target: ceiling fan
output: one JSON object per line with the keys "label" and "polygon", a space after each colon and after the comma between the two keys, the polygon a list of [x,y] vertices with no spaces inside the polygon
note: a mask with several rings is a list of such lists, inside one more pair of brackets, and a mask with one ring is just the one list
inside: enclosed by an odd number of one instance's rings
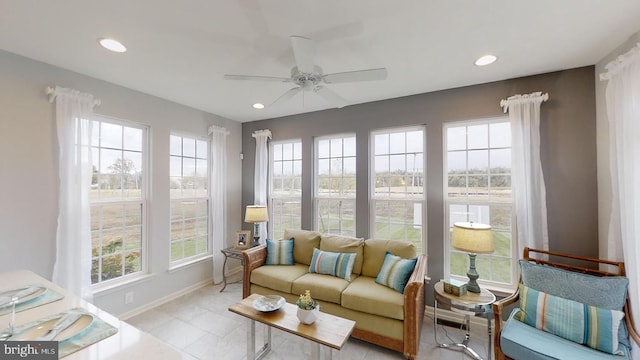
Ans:
{"label": "ceiling fan", "polygon": [[314,64],[315,48],[313,40],[302,36],[290,36],[291,43],[296,63],[296,66],[292,67],[290,77],[279,77],[225,74],[224,79],[235,80],[272,81],[278,82],[291,83],[297,85],[288,90],[273,102],[270,106],[290,99],[297,94],[301,92],[311,92],[317,94],[336,107],[340,108],[349,105],[348,101],[324,85],[327,84],[382,80],[386,79],[387,75],[387,68],[380,68],[351,71],[329,74],[323,74],[322,68]]}

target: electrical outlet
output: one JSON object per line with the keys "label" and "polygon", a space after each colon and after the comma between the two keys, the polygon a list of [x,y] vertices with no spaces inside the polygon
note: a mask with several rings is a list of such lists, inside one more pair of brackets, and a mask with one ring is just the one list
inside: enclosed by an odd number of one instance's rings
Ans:
{"label": "electrical outlet", "polygon": [[133,303],[134,299],[134,292],[130,291],[132,292],[129,292],[125,293],[125,300],[124,298],[125,304],[129,304]]}

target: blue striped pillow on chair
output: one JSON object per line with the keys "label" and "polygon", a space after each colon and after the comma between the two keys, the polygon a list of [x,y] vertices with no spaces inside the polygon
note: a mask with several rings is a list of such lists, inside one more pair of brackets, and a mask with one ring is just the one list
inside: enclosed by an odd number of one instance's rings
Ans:
{"label": "blue striped pillow on chair", "polygon": [[519,288],[520,296],[520,312],[516,314],[514,318],[529,325],[580,344],[605,352],[613,354],[623,354],[619,349],[618,328],[624,316],[623,311],[604,309],[548,294],[520,284]]}
{"label": "blue striped pillow on chair", "polygon": [[293,255],[294,239],[292,238],[287,240],[278,240],[278,241],[267,239],[267,255],[265,265],[293,265],[295,264]]}

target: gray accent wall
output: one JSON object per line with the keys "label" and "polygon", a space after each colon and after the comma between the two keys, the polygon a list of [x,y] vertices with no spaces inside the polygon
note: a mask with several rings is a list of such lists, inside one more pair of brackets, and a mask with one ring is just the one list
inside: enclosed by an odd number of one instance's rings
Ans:
{"label": "gray accent wall", "polygon": [[[443,124],[450,122],[504,116],[499,101],[512,95],[540,91],[549,93],[549,100],[541,105],[541,160],[546,182],[550,249],[585,256],[598,257],[598,212],[596,156],[596,125],[594,75],[594,66],[579,68],[496,82],[350,106],[340,109],[333,109],[242,124],[242,150],[244,157],[242,168],[242,207],[253,203],[253,184],[255,157],[255,141],[251,135],[255,130],[270,129],[274,140],[301,139],[303,151],[302,220],[303,228],[312,229],[312,158],[314,137],[348,132],[357,134],[357,236],[368,238],[369,221],[368,210],[369,138],[371,131],[384,128],[426,124],[427,154],[427,242],[424,247],[428,260],[428,276],[435,281],[443,277],[444,236],[443,157]],[[433,303],[432,286],[427,286],[428,302]],[[244,224],[244,229],[250,229],[250,224]]]}
{"label": "gray accent wall", "polygon": [[[98,293],[94,298],[95,304],[117,315],[134,311],[212,280],[212,263],[210,259],[176,269],[169,269],[169,135],[171,131],[206,137],[209,125],[225,126],[230,132],[228,139],[228,168],[226,172],[228,179],[228,220],[226,224],[217,224],[228,229],[238,229],[241,222],[240,209],[241,187],[237,180],[241,175],[240,151],[241,131],[240,123],[63,69],[0,50],[0,271],[27,269],[51,280],[55,259],[58,206],[58,147],[55,126],[55,105],[48,102],[44,87],[57,85],[91,93],[103,102],[94,111],[102,115],[148,125],[150,150],[150,178],[148,216],[149,274],[145,279]],[[134,292],[134,303],[124,304],[125,292]],[[226,239],[231,246],[232,235]]]}

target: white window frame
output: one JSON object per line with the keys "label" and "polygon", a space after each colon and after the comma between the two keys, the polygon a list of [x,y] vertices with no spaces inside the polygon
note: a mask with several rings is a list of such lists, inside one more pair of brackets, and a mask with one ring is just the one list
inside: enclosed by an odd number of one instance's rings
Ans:
{"label": "white window frame", "polygon": [[[483,274],[479,269],[481,279],[478,280],[478,283],[493,290],[511,292],[516,285],[518,280],[517,275],[517,263],[518,257],[516,240],[515,209],[513,193],[513,183],[511,183],[511,188],[512,194],[510,202],[489,200],[485,201],[459,201],[450,199],[448,195],[448,144],[447,129],[455,127],[481,125],[486,124],[509,123],[508,117],[496,117],[498,118],[477,119],[445,123],[443,126],[443,169],[444,227],[443,231],[445,240],[444,249],[444,277],[456,279],[466,282],[468,277],[455,275],[450,273],[451,261],[451,241],[450,236],[452,229],[453,221],[450,217],[450,205],[455,205],[478,206],[507,205],[511,206],[511,227],[510,231],[511,239],[510,283],[487,280],[487,274]],[[471,219],[467,218],[466,221],[478,221],[475,219]],[[491,149],[489,137],[489,144],[486,150]],[[490,253],[490,257],[497,256]],[[465,151],[469,151],[468,147]]]}
{"label": "white window frame", "polygon": [[[370,237],[384,239],[385,237],[377,234],[376,211],[379,203],[414,204],[420,204],[421,208],[419,215],[414,213],[414,219],[413,226],[419,226],[421,233],[420,244],[416,244],[420,252],[426,254],[427,244],[426,240],[427,236],[427,219],[426,208],[427,204],[426,197],[427,190],[426,153],[426,126],[408,126],[380,129],[371,131],[369,142],[369,171],[369,218],[370,227],[369,231]],[[422,197],[408,196],[394,199],[390,197],[376,196],[376,158],[375,137],[378,135],[389,134],[407,133],[407,132],[422,131],[422,150],[420,154],[422,155],[422,174],[423,188]],[[418,154],[418,152],[407,152],[405,142],[405,151],[385,154],[386,156],[399,155]],[[409,241],[405,232],[405,237],[399,240],[403,240]],[[407,223],[397,225],[407,226]],[[397,238],[392,240],[398,240]]]}
{"label": "white window frame", "polygon": [[[302,190],[301,188],[299,196],[276,196],[273,189],[275,184],[274,180],[275,174],[274,168],[277,161],[284,163],[289,163],[293,167],[295,161],[300,161],[301,166],[299,180],[302,187],[302,167],[303,163],[302,150],[302,143],[301,139],[288,139],[290,140],[274,141],[270,142],[270,160],[269,183],[271,188],[269,192],[268,206],[269,210],[269,219],[268,236],[272,239],[280,239],[284,234],[284,230],[280,233],[275,232],[276,225],[280,220],[279,227],[283,227],[281,219],[285,216],[293,217],[297,215],[299,225],[298,230],[302,225],[302,216],[301,212],[302,206]],[[280,201],[285,202],[297,202],[301,211],[297,214],[287,213],[285,214],[281,211],[275,211],[281,208],[275,206],[275,203]],[[291,159],[284,159],[276,160],[274,148],[277,146],[283,146],[290,144],[293,146],[292,155]],[[295,153],[295,145],[299,144],[300,150],[299,159]],[[292,173],[291,178],[296,178]]]}
{"label": "white window frame", "polygon": [[[107,280],[100,280],[96,283],[92,283],[92,287],[95,293],[131,282],[137,279],[144,277],[148,274],[148,231],[149,227],[148,220],[149,156],[149,128],[145,125],[125,120],[100,115],[96,115],[92,120],[94,123],[94,132],[100,123],[108,123],[138,129],[142,131],[141,156],[142,167],[141,188],[141,199],[101,200],[91,200],[90,205],[92,208],[97,205],[115,205],[140,204],[141,208],[141,215],[140,224],[141,230],[140,259],[140,270],[129,274],[124,274],[124,268],[125,262],[123,258],[122,267],[123,275]],[[99,149],[108,147],[97,146],[93,142],[93,135],[92,137],[92,153],[95,148]],[[102,252],[103,243],[100,243],[99,258],[103,257]],[[100,271],[99,275],[102,275],[102,266],[100,263],[99,267]],[[94,166],[99,169],[99,164],[96,163],[94,158]],[[92,239],[89,240],[93,242],[93,235],[94,231],[92,229]],[[100,227],[102,227],[102,219],[100,219]],[[92,255],[92,262],[96,259]],[[103,232],[101,228],[98,232]],[[125,253],[122,249],[120,253]]]}
{"label": "white window frame", "polygon": [[[210,200],[209,187],[211,174],[210,163],[210,140],[208,137],[181,132],[171,131],[170,136],[180,137],[181,139],[188,138],[196,141],[202,141],[206,143],[205,159],[207,166],[206,184],[207,192],[204,196],[192,196],[173,198],[171,195],[171,186],[169,189],[169,205],[170,209],[169,230],[169,257],[170,269],[174,269],[186,265],[193,263],[212,256],[212,227],[210,215],[210,208],[209,204]],[[205,204],[206,214],[201,218],[205,218],[207,223],[206,227],[207,231],[206,238],[206,244],[207,248],[205,252],[197,253],[194,255],[174,260],[171,259],[172,247],[172,222],[173,224],[172,205],[173,201],[179,201],[187,202],[192,201],[196,202],[204,200]],[[197,147],[193,160],[204,159],[197,157]],[[170,153],[169,158],[178,156]],[[181,242],[183,243],[189,239],[182,238]],[[181,159],[185,158],[184,154],[179,156]],[[185,218],[182,219],[184,223]],[[171,178],[171,174],[168,176]]]}
{"label": "white window frame", "polygon": [[[356,191],[353,192],[353,196],[344,196],[344,192],[341,196],[323,196],[319,194],[319,142],[325,140],[342,139],[344,144],[344,138],[354,138],[355,153],[353,157],[357,167],[357,137],[355,133],[342,133],[327,136],[317,137],[314,140],[314,174],[313,191],[314,197],[313,204],[314,230],[350,236],[355,236],[357,227],[356,224]],[[340,208],[338,219],[339,226],[338,229],[326,229],[326,231],[320,228],[320,206],[323,201],[338,201]],[[343,217],[342,205],[345,203],[350,203],[353,209],[353,229],[343,229],[342,224],[344,220]],[[327,159],[331,162],[331,159],[342,159],[343,164],[345,158],[343,150],[341,157],[331,157],[331,153],[328,158],[322,158]],[[357,168],[353,178],[357,180]],[[340,175],[344,180],[344,170]]]}

